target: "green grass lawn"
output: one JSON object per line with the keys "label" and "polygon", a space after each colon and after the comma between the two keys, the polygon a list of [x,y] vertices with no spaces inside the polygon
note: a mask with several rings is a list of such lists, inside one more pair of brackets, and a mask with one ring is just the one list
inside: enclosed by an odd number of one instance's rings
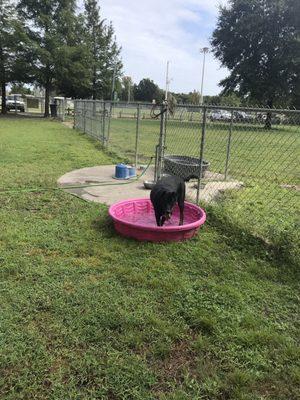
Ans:
{"label": "green grass lawn", "polygon": [[[295,400],[299,398],[300,373],[299,360],[299,279],[297,267],[278,255],[272,247],[244,231],[222,224],[222,216],[209,211],[207,222],[197,237],[185,243],[167,244],[140,243],[117,236],[107,215],[107,207],[94,203],[88,203],[60,191],[11,194],[0,193],[0,305],[0,398],[8,400],[26,399],[81,400],[99,399],[222,400]],[[42,187],[53,186],[59,176],[73,169],[113,162],[97,145],[85,136],[58,123],[42,120],[0,119],[0,188],[37,186]]]}

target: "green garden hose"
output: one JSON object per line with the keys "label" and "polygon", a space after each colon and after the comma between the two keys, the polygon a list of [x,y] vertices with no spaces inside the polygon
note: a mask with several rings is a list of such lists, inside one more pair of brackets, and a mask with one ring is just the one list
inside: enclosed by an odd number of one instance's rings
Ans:
{"label": "green garden hose", "polygon": [[0,189],[0,195],[3,194],[27,193],[36,192],[51,191],[62,190],[77,189],[90,187],[109,186],[124,185],[129,184],[135,181],[138,181],[146,172],[150,166],[152,161],[153,157],[151,157],[149,163],[140,175],[123,183],[118,182],[114,183],[110,181],[104,181],[98,184],[79,185],[65,186],[60,187],[38,188],[18,188]]}

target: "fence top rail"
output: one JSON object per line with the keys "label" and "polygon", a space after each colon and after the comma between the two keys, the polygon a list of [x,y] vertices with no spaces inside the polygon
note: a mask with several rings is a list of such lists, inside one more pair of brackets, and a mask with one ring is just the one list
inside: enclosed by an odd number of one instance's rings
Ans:
{"label": "fence top rail", "polygon": [[[294,109],[266,108],[252,107],[238,106],[212,105],[207,104],[201,105],[181,104],[177,104],[175,108],[193,109],[200,110],[218,110],[235,111],[258,112],[269,113],[267,112],[277,113],[281,113],[300,114],[300,110]],[[116,102],[109,100],[102,100],[80,99],[75,99],[74,102],[103,103],[112,105],[116,107],[122,107],[127,108],[125,107],[131,108],[139,106],[154,107],[152,106],[160,107],[159,103],[155,105],[153,103],[139,102]]]}
{"label": "fence top rail", "polygon": [[241,107],[243,106],[238,107],[234,106],[212,105],[190,105],[178,104],[177,103],[176,108],[197,109],[216,110],[237,111],[259,112],[268,113],[268,112],[277,113],[289,113],[300,114],[300,110],[294,109],[287,109],[269,108],[247,107]]}
{"label": "fence top rail", "polygon": [[[118,102],[110,100],[101,100],[83,99],[75,99],[72,101],[77,102],[93,102],[110,104],[117,106],[127,107],[125,106],[134,107],[132,106],[136,107],[137,105],[144,106],[149,106],[153,107],[154,105],[153,103],[149,102],[128,102],[130,103],[123,101],[125,102],[120,101]],[[156,107],[158,107],[161,105],[159,104],[155,104]]]}

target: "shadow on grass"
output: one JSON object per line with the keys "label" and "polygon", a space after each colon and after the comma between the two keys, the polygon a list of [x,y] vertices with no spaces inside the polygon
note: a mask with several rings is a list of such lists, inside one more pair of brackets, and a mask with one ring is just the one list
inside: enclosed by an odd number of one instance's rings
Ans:
{"label": "shadow on grass", "polygon": [[208,223],[222,234],[227,245],[249,255],[254,255],[262,259],[270,260],[284,271],[288,272],[291,279],[295,279],[292,277],[299,274],[298,268],[299,256],[294,249],[293,237],[296,233],[294,231],[284,232],[281,236],[276,238],[273,242],[267,241],[263,238],[255,235],[248,228],[230,220],[226,215],[218,213],[213,206],[207,206],[206,210],[209,214]]}

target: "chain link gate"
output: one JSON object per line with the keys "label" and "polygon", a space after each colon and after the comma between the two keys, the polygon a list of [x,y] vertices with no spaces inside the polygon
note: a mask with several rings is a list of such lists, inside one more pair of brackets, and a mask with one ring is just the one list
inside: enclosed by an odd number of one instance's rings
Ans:
{"label": "chain link gate", "polygon": [[83,100],[74,100],[74,128],[78,129],[82,131],[95,139],[100,141],[104,147],[106,146],[109,138],[109,129],[110,113],[111,111],[107,103],[103,101]]}
{"label": "chain link gate", "polygon": [[207,168],[207,164],[203,157],[205,144],[206,110],[196,106],[194,107],[177,106],[174,113],[164,112],[161,108],[160,125],[160,139],[157,152],[158,152],[155,179],[159,178],[162,174],[171,174],[182,177],[186,182],[186,197],[190,202],[199,203],[202,179]]}

